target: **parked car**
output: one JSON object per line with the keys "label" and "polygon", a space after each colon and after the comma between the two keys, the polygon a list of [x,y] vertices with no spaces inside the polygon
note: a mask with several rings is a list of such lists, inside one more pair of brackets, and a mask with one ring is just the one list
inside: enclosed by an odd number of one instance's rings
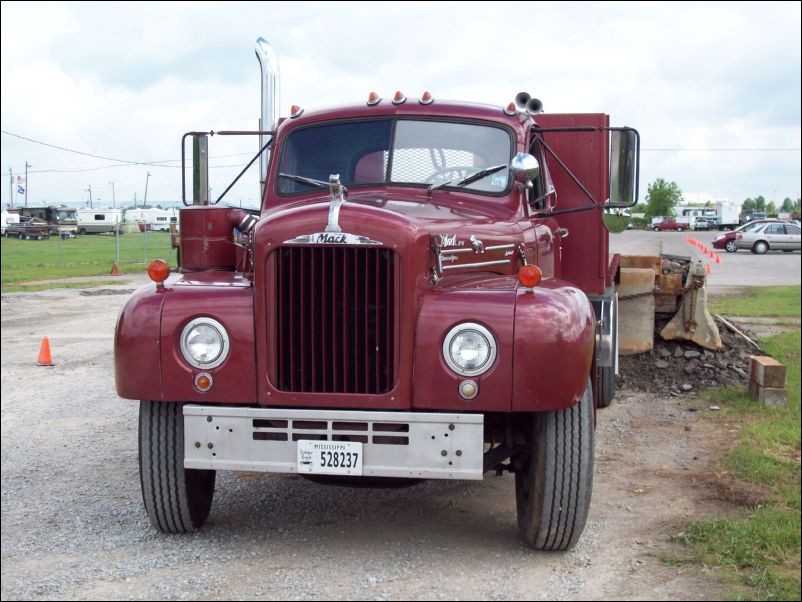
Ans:
{"label": "parked car", "polygon": [[688,228],[687,224],[682,223],[678,222],[673,218],[667,218],[662,221],[654,223],[652,225],[652,229],[657,232],[667,230],[674,230],[678,232],[681,232]]}
{"label": "parked car", "polygon": [[743,230],[736,232],[735,244],[738,249],[748,249],[757,254],[764,254],[770,250],[780,250],[788,252],[802,249],[802,240],[800,228],[788,222],[776,220],[768,220],[748,224]]}
{"label": "parked car", "polygon": [[713,240],[712,245],[715,249],[724,250],[727,252],[732,253],[736,252],[739,248],[736,243],[736,235],[748,229],[756,229],[759,225],[767,223],[785,223],[780,220],[759,220],[745,223],[734,230],[720,234]]}
{"label": "parked car", "polygon": [[709,220],[704,218],[697,218],[694,223],[693,230],[710,230],[714,224]]}

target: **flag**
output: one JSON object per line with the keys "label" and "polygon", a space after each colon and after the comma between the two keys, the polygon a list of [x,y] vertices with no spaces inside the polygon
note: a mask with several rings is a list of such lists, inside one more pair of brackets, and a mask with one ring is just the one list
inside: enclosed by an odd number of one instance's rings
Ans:
{"label": "flag", "polygon": [[24,194],[25,190],[25,186],[26,182],[25,177],[18,175],[17,178],[17,191],[20,195]]}
{"label": "flag", "polygon": [[23,187],[18,185],[17,190],[18,194],[20,194],[20,195],[24,194],[24,189]]}

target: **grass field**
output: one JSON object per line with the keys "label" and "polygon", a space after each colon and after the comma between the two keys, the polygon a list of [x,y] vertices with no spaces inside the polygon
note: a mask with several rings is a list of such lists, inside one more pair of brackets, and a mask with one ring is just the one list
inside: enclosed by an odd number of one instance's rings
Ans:
{"label": "grass field", "polygon": [[[113,235],[87,235],[63,241],[55,237],[41,241],[0,238],[3,293],[14,289],[9,284],[72,277],[96,276],[109,274],[116,259],[116,241]],[[146,233],[125,233],[120,238],[120,272],[144,271],[148,261],[158,258],[166,259],[171,265],[175,266],[175,251],[170,248],[170,233],[150,232]]]}
{"label": "grass field", "polygon": [[[750,399],[740,387],[726,388],[710,392],[711,400],[724,408],[723,419],[738,422],[740,436],[721,469],[738,478],[758,486],[764,491],[765,502],[742,513],[698,521],[686,527],[678,538],[693,547],[691,560],[707,565],[718,565],[746,590],[736,592],[736,599],[777,600],[800,600],[800,594],[800,449],[800,349],[802,338],[798,327],[793,331],[762,339],[763,349],[787,366],[788,407],[781,409],[766,409]],[[800,286],[754,289],[750,297],[728,299],[714,303],[713,311],[733,315],[768,316],[800,316]]]}

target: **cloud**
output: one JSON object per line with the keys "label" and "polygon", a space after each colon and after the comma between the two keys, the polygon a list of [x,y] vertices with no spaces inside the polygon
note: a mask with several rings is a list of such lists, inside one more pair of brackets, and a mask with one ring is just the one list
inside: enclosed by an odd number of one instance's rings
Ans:
{"label": "cloud", "polygon": [[[95,154],[146,161],[180,158],[180,135],[192,129],[253,129],[258,119],[258,66],[252,47],[260,34],[270,39],[282,62],[282,114],[294,103],[312,108],[362,101],[372,89],[388,98],[397,88],[414,97],[427,88],[439,99],[456,99],[504,105],[521,89],[542,99],[547,112],[608,112],[614,123],[639,128],[644,149],[799,148],[800,135],[800,5],[796,3],[533,3],[493,4],[389,3],[369,7],[362,3],[214,3],[2,3],[2,129]],[[681,188],[739,199],[761,193],[795,197],[800,191],[800,152],[643,151],[642,186],[659,176],[677,182]],[[70,174],[31,173],[31,192],[53,200],[86,199],[86,187],[109,188],[112,179],[120,199],[143,195],[146,173],[150,170],[149,198],[176,199],[180,196],[180,169],[136,166]],[[34,170],[95,168],[112,163],[61,152],[2,135],[2,159],[17,172],[29,160]],[[253,140],[214,140],[210,154],[243,164],[255,147]],[[257,203],[256,177],[249,174],[232,194]],[[235,167],[214,171],[215,180],[235,174]]]}

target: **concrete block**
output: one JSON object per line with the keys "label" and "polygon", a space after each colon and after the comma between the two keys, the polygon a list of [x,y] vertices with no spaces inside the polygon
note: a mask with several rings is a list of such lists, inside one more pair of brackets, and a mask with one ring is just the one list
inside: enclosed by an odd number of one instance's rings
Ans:
{"label": "concrete block", "polygon": [[632,355],[653,350],[655,298],[652,293],[654,288],[655,274],[654,269],[650,268],[621,268],[620,273],[620,282],[617,289],[619,297],[619,354],[624,355]]}
{"label": "concrete block", "polygon": [[678,296],[683,293],[683,279],[682,274],[659,274],[657,277],[656,286],[659,290],[659,294],[668,294]]}
{"label": "concrete block", "polygon": [[655,313],[675,314],[678,308],[678,296],[673,294],[655,294]]}
{"label": "concrete block", "polygon": [[622,255],[620,258],[620,266],[622,269],[627,268],[636,268],[640,269],[647,268],[652,269],[655,275],[656,276],[662,273],[662,261],[660,256],[638,256]]}
{"label": "concrete block", "polygon": [[785,407],[787,404],[787,388],[766,387],[750,379],[748,390],[751,397],[768,407],[777,408]]}
{"label": "concrete block", "polygon": [[786,367],[775,359],[769,356],[751,356],[750,379],[758,384],[766,387],[779,388],[784,388],[786,383]]}

